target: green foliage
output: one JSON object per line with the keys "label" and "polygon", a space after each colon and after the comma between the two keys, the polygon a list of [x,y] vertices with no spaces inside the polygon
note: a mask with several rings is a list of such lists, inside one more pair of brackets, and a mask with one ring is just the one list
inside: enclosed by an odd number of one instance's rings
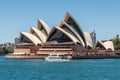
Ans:
{"label": "green foliage", "polygon": [[119,50],[120,48],[120,40],[119,35],[116,35],[115,39],[112,39],[114,46],[115,50]]}
{"label": "green foliage", "polygon": [[120,48],[120,46],[116,45],[114,45],[115,50],[119,50]]}
{"label": "green foliage", "polygon": [[9,53],[13,53],[14,47],[13,46],[11,47],[7,47],[9,48],[4,47],[0,48],[0,55],[5,55]]}
{"label": "green foliage", "polygon": [[104,42],[103,43],[107,41],[108,40],[103,40],[100,42]]}
{"label": "green foliage", "polygon": [[13,53],[13,49],[15,48],[12,47],[8,47],[7,50],[8,53]]}

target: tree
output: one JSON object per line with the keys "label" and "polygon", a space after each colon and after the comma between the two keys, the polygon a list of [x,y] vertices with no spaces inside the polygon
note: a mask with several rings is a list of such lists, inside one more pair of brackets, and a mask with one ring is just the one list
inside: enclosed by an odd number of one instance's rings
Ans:
{"label": "tree", "polygon": [[9,53],[13,53],[14,47],[12,46],[10,47],[6,47],[8,48],[4,47],[0,48],[0,55],[5,55]]}
{"label": "tree", "polygon": [[118,33],[113,41],[115,49],[115,50],[119,50],[120,48],[120,41]]}

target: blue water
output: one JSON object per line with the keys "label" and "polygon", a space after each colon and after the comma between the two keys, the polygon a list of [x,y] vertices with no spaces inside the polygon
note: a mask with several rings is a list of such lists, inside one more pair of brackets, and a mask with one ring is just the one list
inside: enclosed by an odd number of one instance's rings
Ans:
{"label": "blue water", "polygon": [[37,60],[32,60],[26,59],[22,60],[12,59],[5,59],[4,57],[0,57],[0,80],[120,80],[120,59],[103,59],[83,60],[73,60],[69,62],[46,62],[43,60],[35,59]]}

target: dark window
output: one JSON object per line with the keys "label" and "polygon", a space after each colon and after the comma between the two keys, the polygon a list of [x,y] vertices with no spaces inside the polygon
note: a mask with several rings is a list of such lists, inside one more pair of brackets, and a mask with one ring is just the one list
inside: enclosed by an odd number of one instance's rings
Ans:
{"label": "dark window", "polygon": [[81,32],[79,27],[71,17],[69,17],[68,21],[67,19],[67,24],[68,24],[80,35],[84,42],[85,44],[85,39],[83,33]]}
{"label": "dark window", "polygon": [[55,30],[53,34],[48,41],[55,41],[59,43],[64,42],[71,42],[72,40],[62,32],[58,30]]}

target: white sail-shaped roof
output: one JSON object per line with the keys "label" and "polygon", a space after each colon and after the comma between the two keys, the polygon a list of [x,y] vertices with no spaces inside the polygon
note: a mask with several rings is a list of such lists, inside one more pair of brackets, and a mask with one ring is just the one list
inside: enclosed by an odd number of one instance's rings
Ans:
{"label": "white sail-shaped roof", "polygon": [[42,42],[46,42],[47,36],[45,35],[39,30],[37,28],[31,27],[30,32],[32,34],[36,33],[35,34],[35,36],[39,38],[41,41]]}
{"label": "white sail-shaped roof", "polygon": [[64,17],[63,20],[65,22],[72,27],[75,31],[76,32],[77,32],[84,42],[86,46],[86,42],[83,30],[82,29],[78,23],[74,18],[73,16],[72,16],[67,12]]}
{"label": "white sail-shaped roof", "polygon": [[61,28],[60,27],[56,27],[56,28],[68,36],[72,41],[76,43],[79,42],[76,38],[69,33],[65,31]]}
{"label": "white sail-shaped roof", "polygon": [[113,42],[111,41],[107,41],[103,43],[105,44],[103,45],[107,48],[105,49],[111,49],[113,52],[114,50]]}
{"label": "white sail-shaped roof", "polygon": [[98,41],[97,40],[97,44],[95,45],[100,44],[100,47],[101,45],[104,49],[109,50],[110,48],[113,52],[114,50],[113,42],[111,41],[107,41],[103,43],[104,42]]}
{"label": "white sail-shaped roof", "polygon": [[22,32],[20,33],[22,38],[22,36],[24,36],[36,45],[41,44],[41,42],[37,37],[30,33],[26,32]]}
{"label": "white sail-shaped roof", "polygon": [[92,48],[93,46],[91,37],[89,33],[88,32],[84,32],[85,38],[86,38],[87,46]]}
{"label": "white sail-shaped roof", "polygon": [[37,20],[38,26],[37,27],[41,32],[42,30],[43,34],[46,34],[44,35],[48,36],[50,31],[50,27],[43,21],[40,19]]}
{"label": "white sail-shaped roof", "polygon": [[105,49],[106,49],[103,43],[104,42],[98,41],[97,41],[96,45],[97,47],[101,47]]}
{"label": "white sail-shaped roof", "polygon": [[[68,39],[69,39],[75,43],[80,42],[73,36],[71,34],[65,31],[66,31],[59,27],[54,27],[50,33],[47,39],[48,42],[51,41],[51,38],[52,38],[52,40],[58,41],[56,39],[58,39],[58,40],[63,39],[64,40],[64,42],[66,42],[65,39],[69,40]],[[57,32],[57,29],[59,32]],[[65,36],[67,36],[67,38]],[[63,35],[63,34],[65,34]],[[64,35],[66,35],[64,36]],[[60,38],[59,38],[60,37]],[[68,39],[67,39],[68,38]]]}
{"label": "white sail-shaped roof", "polygon": [[60,22],[59,27],[63,29],[64,30],[69,33],[77,39],[78,39],[79,43],[84,47],[85,47],[85,44],[82,39],[76,31],[69,25],[63,21],[61,21],[61,24]]}

